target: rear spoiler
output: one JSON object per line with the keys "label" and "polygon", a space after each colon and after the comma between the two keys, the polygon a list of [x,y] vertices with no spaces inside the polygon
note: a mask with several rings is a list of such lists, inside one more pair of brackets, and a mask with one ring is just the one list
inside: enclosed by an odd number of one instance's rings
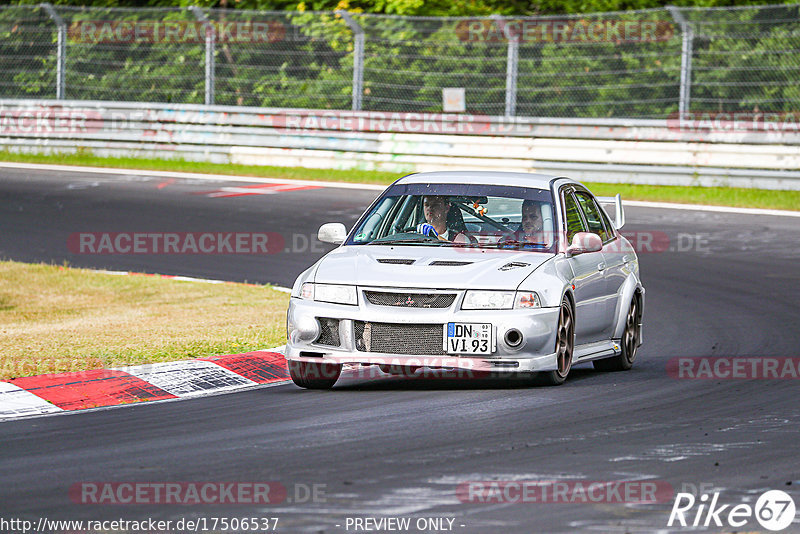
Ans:
{"label": "rear spoiler", "polygon": [[[620,194],[613,197],[596,197],[598,201],[601,205],[608,205],[613,204],[615,207],[613,221],[614,225],[617,230],[621,229],[625,223],[625,217]],[[606,212],[608,214],[607,209]]]}

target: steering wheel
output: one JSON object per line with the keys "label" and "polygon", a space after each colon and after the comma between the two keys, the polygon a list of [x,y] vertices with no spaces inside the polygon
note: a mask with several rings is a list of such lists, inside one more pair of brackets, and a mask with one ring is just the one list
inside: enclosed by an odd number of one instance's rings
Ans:
{"label": "steering wheel", "polygon": [[473,235],[465,231],[461,231],[454,236],[453,241],[454,243],[458,243],[457,238],[458,240],[459,236],[463,236],[467,239],[469,244],[477,244],[479,243],[477,238]]}

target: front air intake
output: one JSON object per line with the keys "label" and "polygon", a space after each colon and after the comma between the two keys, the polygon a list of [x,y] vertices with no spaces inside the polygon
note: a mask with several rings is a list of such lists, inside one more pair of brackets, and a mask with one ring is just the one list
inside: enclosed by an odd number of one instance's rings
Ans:
{"label": "front air intake", "polygon": [[377,260],[378,262],[384,264],[407,265],[413,264],[416,260],[412,259],[392,258],[381,258]]}
{"label": "front air intake", "polygon": [[469,265],[473,262],[465,261],[452,261],[438,260],[430,263],[429,265],[434,266],[462,266]]}
{"label": "front air intake", "polygon": [[339,320],[334,318],[318,318],[320,327],[319,331],[320,331],[319,335],[313,343],[318,345],[322,345],[334,347],[340,347],[339,328]]}
{"label": "front air intake", "polygon": [[364,352],[390,353],[419,356],[424,355],[433,355],[438,356],[446,354],[443,348],[443,328],[441,324],[402,324],[355,321],[353,323],[357,351]]}
{"label": "front air intake", "polygon": [[411,308],[447,308],[452,305],[456,297],[456,293],[402,293],[392,292],[364,291],[364,295],[367,301],[372,304],[382,306],[389,306]]}

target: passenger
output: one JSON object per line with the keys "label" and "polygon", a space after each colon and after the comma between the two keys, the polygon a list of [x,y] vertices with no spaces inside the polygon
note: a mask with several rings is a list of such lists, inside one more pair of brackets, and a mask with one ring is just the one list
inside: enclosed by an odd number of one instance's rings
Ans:
{"label": "passenger", "polygon": [[544,218],[541,207],[547,204],[545,203],[533,200],[525,200],[522,205],[521,218],[521,222],[517,230],[501,239],[498,245],[507,242],[517,242],[523,244],[528,244],[534,249],[533,244],[550,246],[550,241],[548,233],[544,228]]}
{"label": "passenger", "polygon": [[525,200],[522,205],[521,224],[519,230],[519,241],[547,244],[548,240],[543,227],[542,203],[532,200]]}

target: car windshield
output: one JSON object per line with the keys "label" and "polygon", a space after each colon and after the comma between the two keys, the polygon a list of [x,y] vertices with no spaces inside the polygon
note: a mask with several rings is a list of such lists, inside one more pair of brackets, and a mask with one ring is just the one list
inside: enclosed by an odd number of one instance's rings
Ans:
{"label": "car windshield", "polygon": [[352,245],[401,244],[406,245],[433,246],[490,247],[542,251],[550,251],[554,244],[554,214],[552,196],[549,190],[527,187],[469,184],[399,184],[390,187],[360,219],[346,244]]}

